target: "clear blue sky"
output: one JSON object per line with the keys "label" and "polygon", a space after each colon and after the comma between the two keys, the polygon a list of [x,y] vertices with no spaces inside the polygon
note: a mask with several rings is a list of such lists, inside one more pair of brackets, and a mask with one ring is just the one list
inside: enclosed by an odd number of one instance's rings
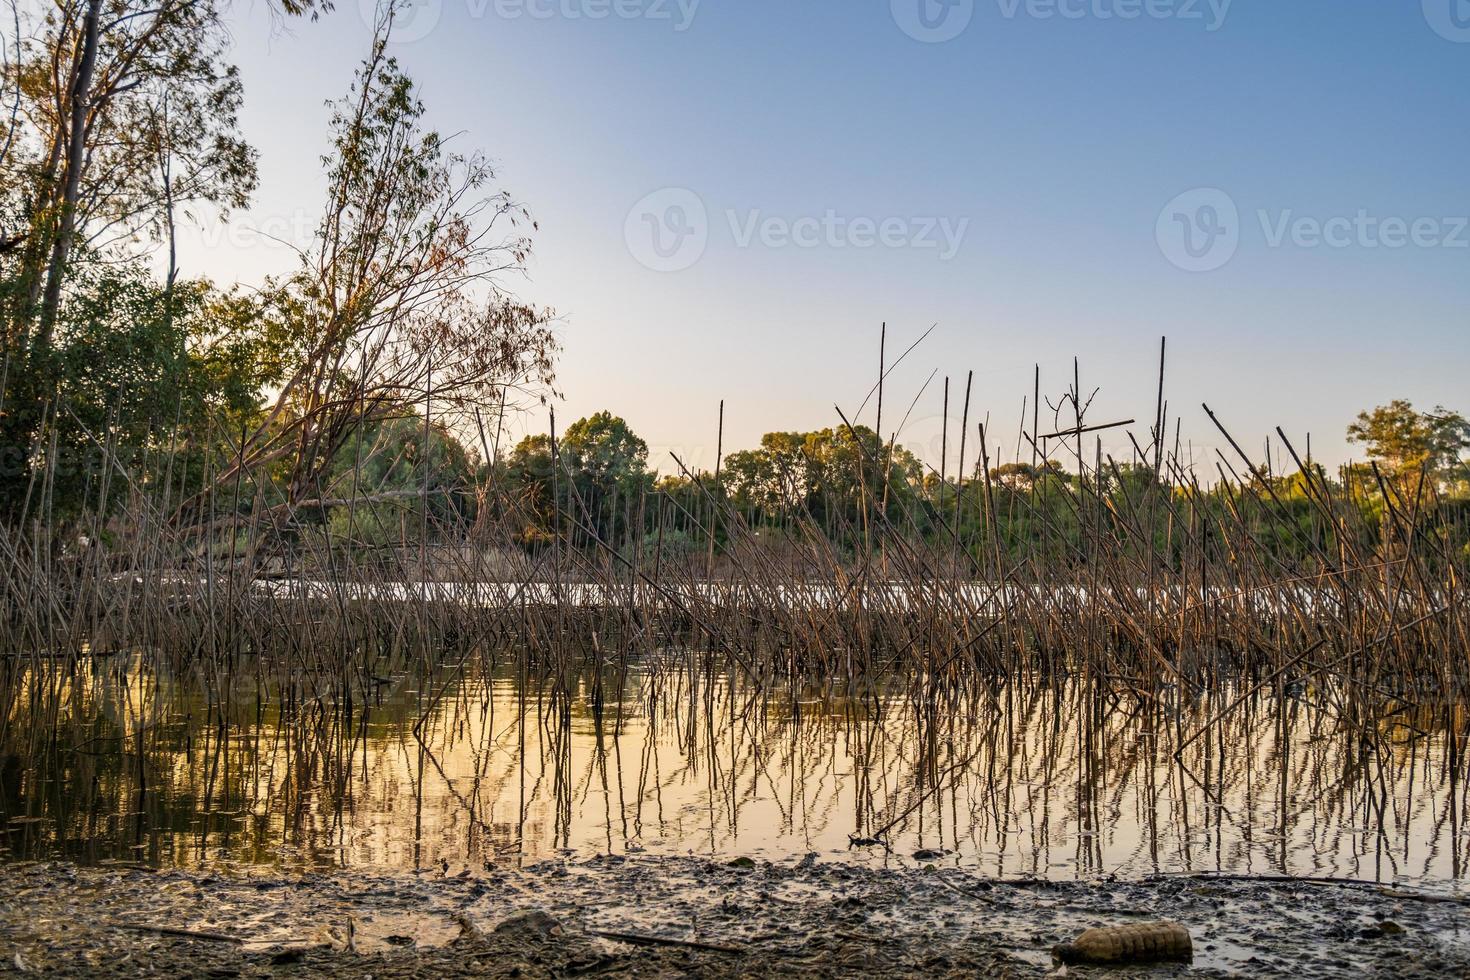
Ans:
{"label": "clear blue sky", "polygon": [[[1470,411],[1470,193],[1470,2],[1457,0],[1160,0],[844,0],[650,0],[424,0],[393,52],[420,83],[434,125],[498,160],[502,181],[541,221],[530,277],[516,291],[563,314],[559,420],[606,408],[626,417],[669,471],[668,449],[712,465],[718,399],[726,399],[726,450],[752,445],[765,430],[822,428],[859,403],[876,375],[879,322],[888,322],[890,351],[939,326],[890,381],[885,430],[906,408],[930,372],[975,376],[973,419],[987,412],[1008,456],[1037,361],[1045,394],[1061,394],[1079,355],[1085,389],[1102,386],[1091,419],[1152,418],[1158,336],[1170,337],[1169,401],[1202,461],[1219,441],[1199,405],[1208,401],[1246,445],[1259,448],[1277,423],[1332,463],[1350,455],[1342,432],[1357,410],[1398,397]],[[319,21],[275,32],[260,1],[237,12],[233,30],[246,88],[245,133],[263,153],[256,205],[236,223],[289,237],[309,232],[320,194],[327,100],[342,94],[370,36],[356,0]],[[240,232],[192,235],[183,271],[248,283],[291,267],[290,253]],[[692,200],[706,212],[692,248],[665,260],[637,237],[698,220],[659,209]],[[940,389],[936,378],[900,439],[936,462]],[[939,228],[964,229],[951,256]],[[1112,432],[1104,446],[1126,454],[1127,438]]]}

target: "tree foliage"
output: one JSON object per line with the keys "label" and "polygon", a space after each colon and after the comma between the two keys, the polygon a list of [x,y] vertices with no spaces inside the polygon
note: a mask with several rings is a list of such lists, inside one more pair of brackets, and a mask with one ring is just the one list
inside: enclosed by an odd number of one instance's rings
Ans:
{"label": "tree foliage", "polygon": [[1438,406],[1431,412],[1419,413],[1408,400],[1396,400],[1387,405],[1361,412],[1356,421],[1348,426],[1347,432],[1350,442],[1365,444],[1371,457],[1385,463],[1394,475],[1407,476],[1423,472],[1441,482],[1458,477],[1463,467],[1462,457],[1470,447],[1470,423],[1460,414]]}

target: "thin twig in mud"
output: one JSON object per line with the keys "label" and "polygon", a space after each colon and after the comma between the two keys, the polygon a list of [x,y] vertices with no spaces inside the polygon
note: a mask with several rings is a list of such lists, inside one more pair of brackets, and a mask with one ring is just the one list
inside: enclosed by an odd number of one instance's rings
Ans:
{"label": "thin twig in mud", "polygon": [[699,941],[677,939],[647,934],[595,929],[588,931],[591,935],[635,945],[680,947],[727,954],[740,954],[745,952],[743,948],[727,945],[710,943]]}
{"label": "thin twig in mud", "polygon": [[1405,900],[1435,904],[1453,904],[1470,906],[1470,896],[1456,895],[1446,895],[1413,891],[1399,888],[1381,887],[1377,891],[1386,897],[1398,900]]}
{"label": "thin twig in mud", "polygon": [[145,932],[168,936],[234,944],[243,944],[246,940],[240,937],[220,933],[157,925],[134,923],[113,922],[109,924],[115,928],[133,931]]}
{"label": "thin twig in mud", "polygon": [[1470,896],[1442,894],[1402,888],[1362,879],[1258,873],[1210,872],[1183,872],[1179,873],[1150,875],[1146,880],[1201,880],[1215,882],[1277,884],[1348,888],[1372,891],[1390,898],[1436,904],[1451,904],[1470,905]]}

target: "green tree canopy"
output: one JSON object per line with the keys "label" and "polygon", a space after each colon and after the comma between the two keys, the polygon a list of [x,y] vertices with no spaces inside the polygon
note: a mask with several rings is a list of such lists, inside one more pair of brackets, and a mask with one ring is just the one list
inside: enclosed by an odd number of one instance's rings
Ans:
{"label": "green tree canopy", "polygon": [[1415,410],[1409,401],[1401,399],[1359,414],[1358,419],[1347,428],[1349,442],[1365,444],[1372,457],[1383,462],[1397,475],[1405,475],[1424,470],[1434,479],[1443,480],[1460,466],[1462,454],[1470,447],[1470,423],[1460,414],[1438,406],[1431,412],[1422,413]]}
{"label": "green tree canopy", "polygon": [[552,527],[558,504],[564,520],[587,526],[606,540],[615,528],[627,526],[624,511],[634,507],[643,493],[653,488],[653,476],[647,469],[648,445],[620,418],[604,410],[570,425],[553,449],[552,438],[544,433],[525,437],[514,447],[506,464],[510,479],[519,486],[521,507],[543,527]]}

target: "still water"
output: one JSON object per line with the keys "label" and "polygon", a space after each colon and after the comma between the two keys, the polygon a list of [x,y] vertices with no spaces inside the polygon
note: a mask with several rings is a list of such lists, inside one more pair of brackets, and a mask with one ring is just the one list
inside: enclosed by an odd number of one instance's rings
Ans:
{"label": "still water", "polygon": [[858,688],[755,685],[707,670],[646,666],[548,677],[514,662],[476,659],[368,680],[349,691],[330,681],[287,683],[255,669],[169,672],[135,659],[115,658],[71,668],[12,669],[3,679],[7,706],[0,743],[0,847],[11,857],[63,856],[92,862],[201,867],[222,864],[458,870],[572,854],[648,852],[791,861],[809,854],[873,865],[933,861],[996,876],[1068,878],[1200,871],[1327,876],[1458,887],[1467,874],[1463,712],[1385,704],[1372,724],[1347,724],[1330,691],[1290,691],[1177,702],[1071,682],[1059,685],[1023,680],[940,694],[908,681]]}

